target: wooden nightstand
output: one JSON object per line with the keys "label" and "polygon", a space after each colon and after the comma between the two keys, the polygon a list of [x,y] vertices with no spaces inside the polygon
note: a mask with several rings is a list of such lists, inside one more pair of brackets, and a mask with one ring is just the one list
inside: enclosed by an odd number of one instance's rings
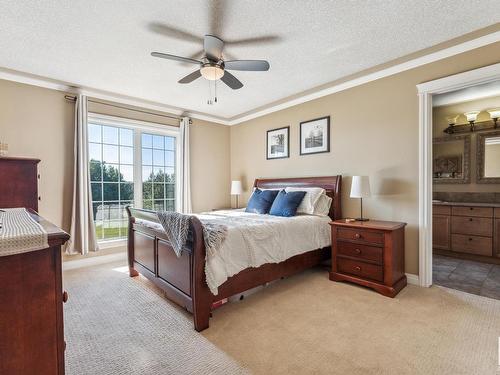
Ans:
{"label": "wooden nightstand", "polygon": [[404,270],[404,229],[407,223],[380,221],[358,221],[347,223],[343,220],[337,220],[330,223],[332,232],[332,270],[330,274],[330,280],[337,281],[348,281],[371,288],[388,297],[393,297],[406,286],[407,282]]}

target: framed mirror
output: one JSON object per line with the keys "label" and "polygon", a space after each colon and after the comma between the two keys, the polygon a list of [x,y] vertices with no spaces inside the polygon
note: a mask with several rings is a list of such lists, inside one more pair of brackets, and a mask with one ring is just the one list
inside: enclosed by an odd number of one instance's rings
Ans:
{"label": "framed mirror", "polygon": [[433,139],[433,182],[439,184],[465,184],[470,183],[470,135],[452,135]]}
{"label": "framed mirror", "polygon": [[492,132],[477,134],[477,183],[491,183],[500,184],[500,131],[496,131]]}

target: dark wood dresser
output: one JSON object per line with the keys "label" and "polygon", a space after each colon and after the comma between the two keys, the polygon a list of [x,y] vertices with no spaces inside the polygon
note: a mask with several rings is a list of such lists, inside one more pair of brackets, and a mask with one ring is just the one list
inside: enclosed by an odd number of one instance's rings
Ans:
{"label": "dark wood dresser", "polygon": [[358,221],[346,223],[345,220],[337,220],[330,223],[332,232],[332,270],[329,278],[334,281],[347,281],[371,288],[388,297],[393,297],[406,286],[407,282],[404,270],[404,229],[407,223],[380,221]]}
{"label": "dark wood dresser", "polygon": [[63,304],[67,299],[67,293],[62,290],[61,246],[70,238],[68,234],[31,211],[31,216],[38,221],[48,234],[48,248],[14,255],[0,256],[0,375],[29,375],[33,374],[44,375],[64,374],[64,353],[65,347],[63,325]]}
{"label": "dark wood dresser", "polygon": [[23,207],[32,209],[38,212],[38,167],[39,159],[4,157],[0,157],[0,208],[4,208]]}

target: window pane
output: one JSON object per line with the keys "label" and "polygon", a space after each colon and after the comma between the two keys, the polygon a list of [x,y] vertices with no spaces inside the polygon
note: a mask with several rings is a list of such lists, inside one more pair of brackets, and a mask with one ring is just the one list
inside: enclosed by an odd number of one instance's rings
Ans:
{"label": "window pane", "polygon": [[98,207],[103,203],[99,202],[95,202],[92,204],[93,210],[93,217],[95,221],[99,221],[101,219],[97,217],[98,209]]}
{"label": "window pane", "polygon": [[174,167],[175,165],[175,155],[174,151],[165,151],[165,165],[167,166]]}
{"label": "window pane", "polygon": [[120,163],[123,164],[128,164],[132,165],[133,163],[133,148],[131,147],[120,147]]}
{"label": "window pane", "polygon": [[153,204],[152,200],[143,200],[143,208],[146,209],[152,210],[153,206]]}
{"label": "window pane", "polygon": [[96,124],[89,124],[88,127],[88,141],[91,142],[101,143],[102,142],[101,133],[101,126]]}
{"label": "window pane", "polygon": [[120,238],[120,230],[123,225],[123,221],[114,220],[110,220],[108,221],[104,221],[103,224],[103,239],[109,239]]}
{"label": "window pane", "polygon": [[120,200],[131,200],[134,198],[134,194],[133,187],[134,187],[133,183],[121,183],[120,186]]}
{"label": "window pane", "polygon": [[142,134],[142,147],[147,148],[152,148],[152,135],[148,134]]}
{"label": "window pane", "polygon": [[102,199],[102,184],[100,183],[91,183],[91,188],[92,200],[95,201],[101,201]]}
{"label": "window pane", "polygon": [[165,149],[168,150],[175,150],[175,138],[173,137],[165,137]]}
{"label": "window pane", "polygon": [[152,165],[152,150],[150,149],[144,149],[143,147],[142,152],[142,164],[145,165]]}
{"label": "window pane", "polygon": [[156,211],[163,211],[164,209],[164,200],[155,200],[154,203],[154,208],[152,208]]}
{"label": "window pane", "polygon": [[125,146],[133,146],[133,130],[129,129],[120,128],[119,132],[120,136],[120,145]]}
{"label": "window pane", "polygon": [[175,183],[175,175],[174,168],[167,167],[165,170],[166,178],[166,182],[171,183]]}
{"label": "window pane", "polygon": [[102,156],[101,149],[102,148],[101,144],[91,143],[89,143],[89,161],[93,161],[92,160],[96,161],[100,161],[102,160]]}
{"label": "window pane", "polygon": [[144,200],[148,200],[152,199],[153,195],[152,194],[152,183],[143,183],[143,198]]}
{"label": "window pane", "polygon": [[118,189],[118,183],[104,183],[103,186],[103,200],[106,201],[117,201],[119,200]]}
{"label": "window pane", "polygon": [[151,182],[153,181],[153,177],[152,172],[153,174],[153,168],[149,166],[143,166],[142,169],[142,179],[145,183],[147,181]]}
{"label": "window pane", "polygon": [[118,128],[116,127],[104,126],[102,127],[103,131],[103,143],[112,144],[116,145],[119,143],[118,138]]}
{"label": "window pane", "polygon": [[118,154],[119,150],[118,146],[107,145],[103,145],[103,158],[102,160],[106,163],[119,163],[119,158]]}
{"label": "window pane", "polygon": [[122,219],[127,219],[128,221],[128,216],[126,211],[126,207],[129,206],[133,207],[133,202],[131,201],[121,201],[120,203],[121,215]]}
{"label": "window pane", "polygon": [[154,184],[153,187],[153,198],[156,199],[164,199],[164,185],[163,183],[161,184]]}
{"label": "window pane", "polygon": [[175,184],[166,184],[166,198],[175,198]]}
{"label": "window pane", "polygon": [[102,179],[102,169],[101,164],[100,162],[96,162],[92,161],[91,160],[89,170],[90,168],[90,180],[93,181],[101,181]]}
{"label": "window pane", "polygon": [[166,206],[165,210],[168,211],[175,211],[175,200],[166,200]]}
{"label": "window pane", "polygon": [[153,168],[154,178],[154,182],[164,182],[165,176],[164,169],[159,167],[155,167]]}
{"label": "window pane", "polygon": [[119,165],[113,164],[115,165],[109,165],[105,164],[107,165],[103,165],[103,181],[118,182],[119,180],[120,173],[119,172]]}
{"label": "window pane", "polygon": [[120,237],[126,237],[128,234],[128,222],[124,220],[122,222],[121,220],[120,231]]}
{"label": "window pane", "polygon": [[164,166],[164,152],[161,150],[155,150],[157,149],[153,150],[153,165],[158,166]]}
{"label": "window pane", "polygon": [[164,138],[163,136],[153,135],[153,148],[160,149],[164,149]]}
{"label": "window pane", "polygon": [[121,165],[120,168],[120,175],[121,181],[129,182],[133,182],[133,166],[125,165]]}
{"label": "window pane", "polygon": [[95,227],[96,239],[99,240],[103,239],[103,225],[102,221],[95,221]]}

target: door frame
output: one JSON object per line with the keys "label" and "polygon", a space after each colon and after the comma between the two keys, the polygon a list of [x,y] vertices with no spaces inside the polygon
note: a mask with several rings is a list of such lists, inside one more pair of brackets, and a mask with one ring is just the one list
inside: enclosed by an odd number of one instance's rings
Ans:
{"label": "door frame", "polygon": [[432,195],[433,191],[432,166],[432,114],[433,108],[432,99],[433,95],[440,94],[494,81],[500,80],[500,63],[491,65],[435,80],[419,84],[417,86],[419,101],[419,282],[420,286],[427,287],[432,286]]}

